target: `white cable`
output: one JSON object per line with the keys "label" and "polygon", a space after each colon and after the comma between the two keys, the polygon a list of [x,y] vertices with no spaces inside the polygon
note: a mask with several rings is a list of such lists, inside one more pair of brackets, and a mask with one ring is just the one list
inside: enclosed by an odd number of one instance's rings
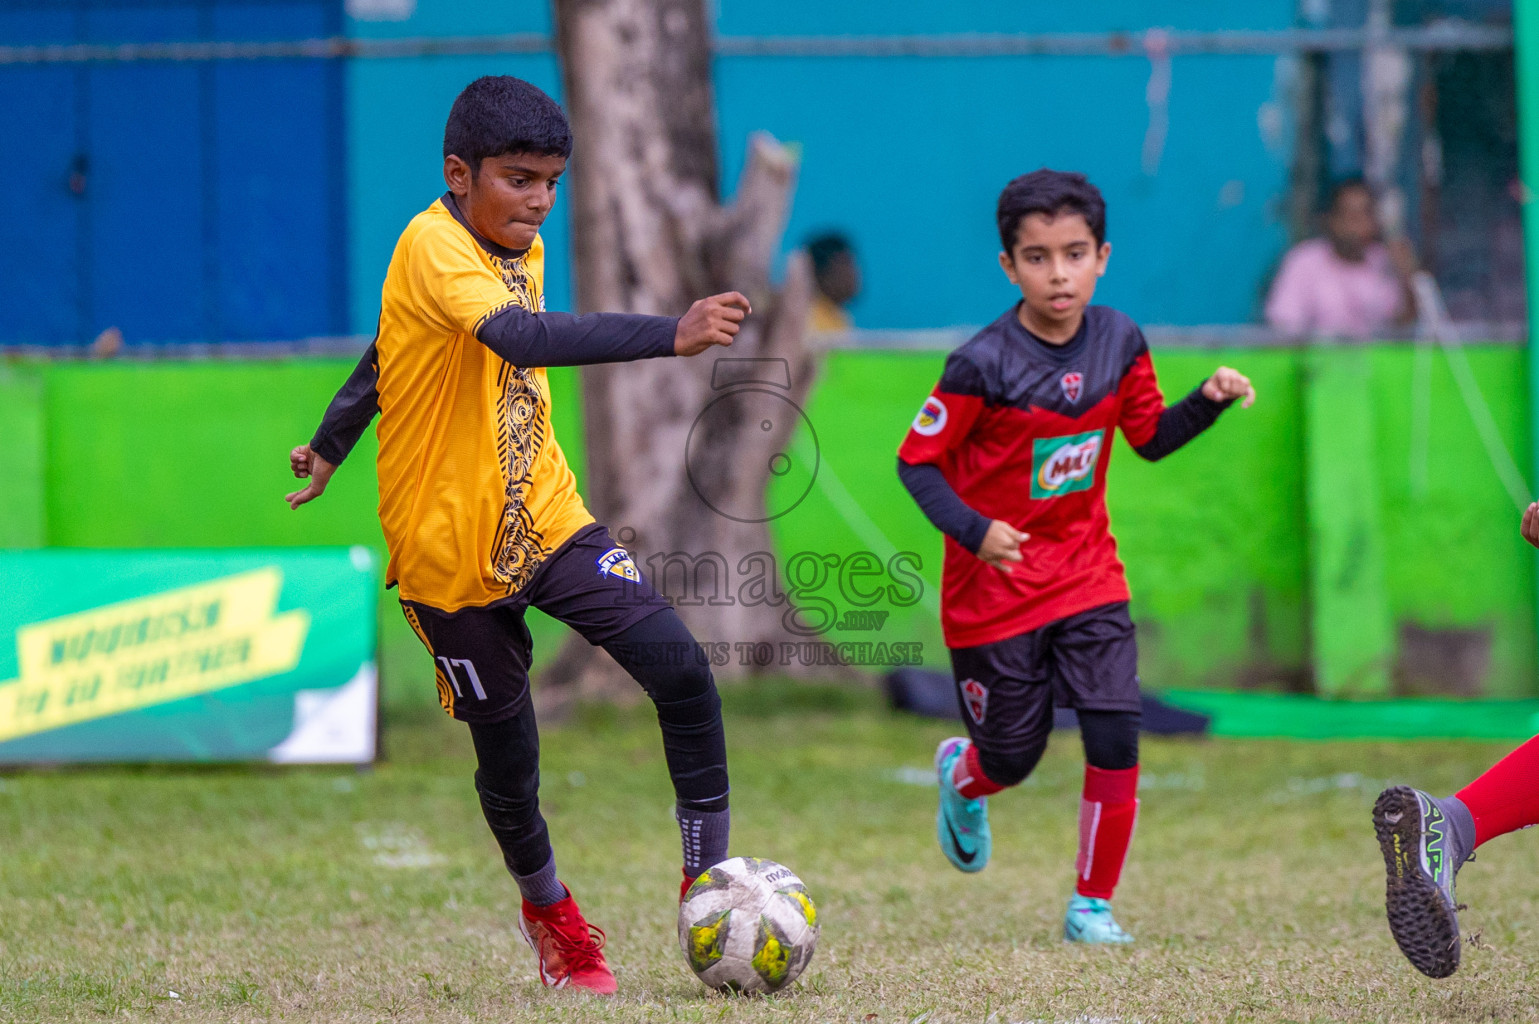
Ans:
{"label": "white cable", "polygon": [[[868,549],[887,561],[900,552],[897,548],[847,489],[834,471],[825,454],[820,456],[819,467],[816,479],[818,485],[835,510]],[[922,605],[936,616],[940,615],[939,598],[932,588],[927,586],[922,589],[920,600]],[[806,461],[813,454],[807,450],[805,436],[798,435],[792,445],[798,458]]]}
{"label": "white cable", "polygon": [[1412,378],[1409,475],[1411,496],[1419,501],[1426,497],[1428,486],[1428,468],[1430,444],[1432,371],[1434,344],[1424,331],[1419,331],[1414,347]]}
{"label": "white cable", "polygon": [[1419,313],[1432,336],[1443,350],[1453,376],[1494,469],[1518,509],[1526,509],[1531,499],[1528,484],[1501,436],[1500,430],[1475,380],[1457,330],[1448,315],[1436,282],[1428,272],[1420,271],[1412,277],[1411,283]]}

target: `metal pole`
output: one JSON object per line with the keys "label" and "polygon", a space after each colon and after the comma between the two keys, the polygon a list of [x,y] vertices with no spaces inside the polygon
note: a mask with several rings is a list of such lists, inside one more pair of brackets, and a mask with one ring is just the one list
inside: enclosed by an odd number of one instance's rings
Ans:
{"label": "metal pole", "polygon": [[[1519,141],[1529,326],[1527,357],[1531,459],[1535,479],[1539,479],[1539,204],[1535,189],[1539,187],[1539,0],[1514,0],[1515,58],[1518,90]],[[1536,615],[1539,615],[1539,587],[1536,587]]]}
{"label": "metal pole", "polygon": [[[1072,33],[981,33],[896,36],[719,36],[712,43],[716,57],[844,58],[928,57],[933,58],[977,58],[1039,56],[1090,56],[1146,58],[1150,39],[1157,38],[1163,51],[1172,56],[1229,55],[1271,55],[1360,51],[1371,43],[1409,51],[1504,51],[1512,47],[1512,33],[1504,26],[1450,20],[1419,27],[1348,28],[1202,31],[1156,29],[1145,32]],[[505,35],[383,38],[331,37],[269,41],[188,41],[106,44],[0,45],[0,65],[312,59],[359,59],[551,53],[551,39],[535,32]]]}

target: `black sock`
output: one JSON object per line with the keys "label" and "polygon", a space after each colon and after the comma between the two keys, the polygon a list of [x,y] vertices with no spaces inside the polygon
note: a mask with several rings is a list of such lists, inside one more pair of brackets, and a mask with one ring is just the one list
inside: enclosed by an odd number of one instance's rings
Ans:
{"label": "black sock", "polygon": [[563,884],[557,878],[553,855],[545,866],[528,875],[520,875],[514,872],[514,878],[524,899],[537,906],[549,906],[565,899],[568,893]]}
{"label": "black sock", "polygon": [[700,876],[701,871],[726,859],[730,829],[730,810],[724,807],[720,810],[706,811],[691,808],[681,804],[675,807],[675,815],[681,834],[684,873],[692,878]]}

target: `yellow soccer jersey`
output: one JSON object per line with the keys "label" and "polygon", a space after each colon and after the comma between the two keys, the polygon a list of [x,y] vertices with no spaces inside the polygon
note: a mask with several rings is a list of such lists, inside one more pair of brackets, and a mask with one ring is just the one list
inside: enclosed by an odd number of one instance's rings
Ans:
{"label": "yellow soccer jersey", "polygon": [[446,196],[412,219],[397,244],[384,282],[377,347],[379,513],[390,555],[386,583],[399,584],[400,597],[448,612],[493,604],[517,593],[551,552],[593,519],[577,492],[576,482],[550,425],[550,389],[545,368],[514,367],[477,340],[474,332],[496,313],[516,304],[534,312],[543,309],[543,241],[520,255],[477,238],[446,204]]}

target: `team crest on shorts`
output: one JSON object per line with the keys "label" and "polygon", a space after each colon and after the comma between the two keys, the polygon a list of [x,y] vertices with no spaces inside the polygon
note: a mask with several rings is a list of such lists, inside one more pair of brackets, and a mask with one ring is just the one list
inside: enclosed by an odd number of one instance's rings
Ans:
{"label": "team crest on shorts", "polygon": [[600,575],[608,575],[636,583],[641,582],[641,576],[628,551],[621,547],[613,547],[595,560]]}
{"label": "team crest on shorts", "polygon": [[1083,373],[1076,371],[1064,373],[1060,380],[1061,389],[1070,403],[1077,403],[1082,393]]}
{"label": "team crest on shorts", "polygon": [[967,679],[961,685],[963,700],[969,714],[976,724],[982,725],[985,717],[988,697],[988,689],[974,679]]}

